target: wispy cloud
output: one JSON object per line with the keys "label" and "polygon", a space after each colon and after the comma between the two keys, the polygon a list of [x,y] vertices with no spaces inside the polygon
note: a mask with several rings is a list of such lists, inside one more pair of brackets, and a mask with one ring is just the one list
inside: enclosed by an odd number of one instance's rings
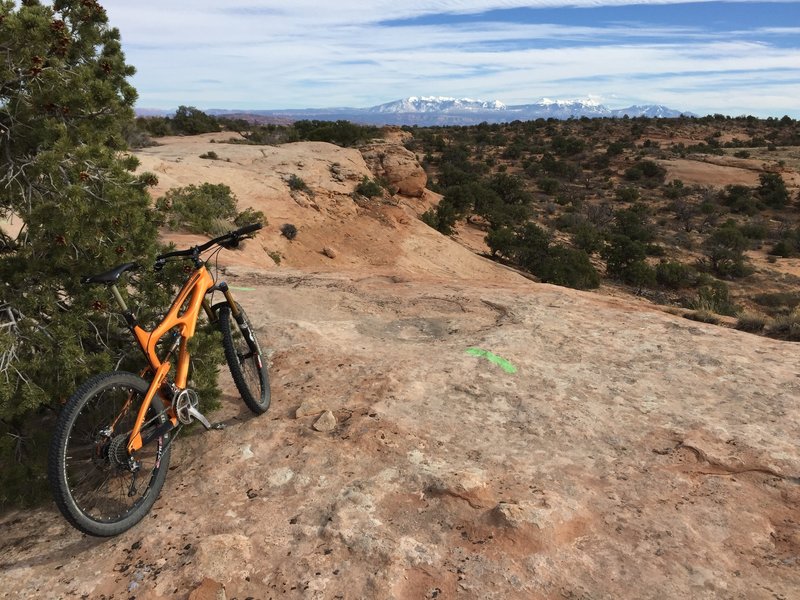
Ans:
{"label": "wispy cloud", "polygon": [[364,1],[342,0],[333,4],[299,0],[278,7],[254,0],[238,0],[228,5],[206,0],[139,1],[135,3],[114,0],[105,2],[113,25],[120,28],[128,60],[139,70],[133,81],[140,93],[139,106],[171,107],[187,103],[202,107],[271,108],[372,105],[410,95],[449,95],[499,99],[507,103],[529,102],[542,97],[600,97],[613,106],[657,100],[683,110],[800,116],[796,98],[800,96],[800,11],[797,3],[699,3],[672,5],[668,2],[630,2],[614,0],[514,0]]}

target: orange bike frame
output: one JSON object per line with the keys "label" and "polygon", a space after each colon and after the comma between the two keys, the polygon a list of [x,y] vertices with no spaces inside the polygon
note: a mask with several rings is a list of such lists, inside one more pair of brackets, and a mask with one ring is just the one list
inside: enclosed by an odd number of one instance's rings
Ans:
{"label": "orange bike frame", "polygon": [[[188,341],[194,334],[201,307],[213,321],[213,313],[205,295],[214,287],[214,280],[204,264],[194,271],[179,292],[165,317],[152,331],[148,332],[137,324],[131,327],[137,341],[149,362],[149,369],[153,374],[153,379],[139,410],[127,447],[129,454],[139,450],[143,445],[141,430],[148,409],[154,397],[159,391],[171,368],[171,363],[167,361],[161,362],[156,352],[156,347],[161,338],[172,329],[178,328],[181,336],[174,383],[180,389],[186,388],[190,363],[188,348]],[[174,427],[178,425],[177,415],[170,409],[168,415]],[[235,306],[226,285],[223,292],[231,306]]]}

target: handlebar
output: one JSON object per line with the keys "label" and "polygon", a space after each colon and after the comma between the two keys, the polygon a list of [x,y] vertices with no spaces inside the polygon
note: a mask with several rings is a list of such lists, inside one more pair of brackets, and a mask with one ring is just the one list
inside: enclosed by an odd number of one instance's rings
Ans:
{"label": "handlebar", "polygon": [[253,223],[208,241],[201,245],[187,249],[169,252],[156,257],[156,269],[162,266],[167,258],[180,257],[195,257],[209,248],[217,244],[226,247],[235,247],[243,237],[264,227],[259,223]]}

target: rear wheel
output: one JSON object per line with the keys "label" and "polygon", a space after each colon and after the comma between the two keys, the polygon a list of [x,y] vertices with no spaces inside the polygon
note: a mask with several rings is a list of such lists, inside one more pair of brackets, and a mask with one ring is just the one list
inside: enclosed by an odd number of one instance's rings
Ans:
{"label": "rear wheel", "polygon": [[243,400],[250,410],[256,414],[263,414],[269,408],[270,402],[269,378],[266,363],[252,326],[243,309],[237,304],[239,317],[233,317],[230,306],[226,303],[219,305],[218,313],[219,323],[222,334],[225,356],[234,382]]}
{"label": "rear wheel", "polygon": [[[70,523],[87,534],[98,536],[116,535],[132,527],[144,517],[157,499],[167,474],[170,455],[169,434],[162,435],[131,455],[127,453],[128,438],[149,386],[148,382],[135,374],[123,372],[111,372],[95,376],[82,385],[69,400],[60,414],[51,444],[48,465],[48,478],[58,508]],[[141,431],[144,438],[167,420],[161,399],[156,395],[149,408]]]}

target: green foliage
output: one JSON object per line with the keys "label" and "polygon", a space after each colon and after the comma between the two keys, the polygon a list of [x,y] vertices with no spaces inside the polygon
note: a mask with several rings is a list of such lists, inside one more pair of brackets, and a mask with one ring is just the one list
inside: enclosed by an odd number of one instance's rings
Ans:
{"label": "green foliage", "polygon": [[759,212],[761,205],[757,198],[753,196],[752,189],[743,185],[728,185],[720,195],[720,199],[724,205],[729,207],[732,211],[752,216]]}
{"label": "green foliage", "polygon": [[238,213],[234,219],[233,224],[236,228],[239,228],[250,224],[259,223],[263,226],[268,225],[268,221],[263,212],[254,209],[249,207]]}
{"label": "green foliage", "polygon": [[[122,322],[106,312],[110,300],[104,288],[79,284],[80,275],[98,272],[129,260],[149,265],[160,249],[157,239],[157,220],[145,188],[157,181],[152,174],[132,175],[138,161],[118,156],[133,122],[134,89],[127,81],[135,70],[125,63],[117,30],[109,27],[104,9],[94,0],[60,0],[47,5],[31,0],[20,3],[0,1],[0,193],[0,213],[11,214],[24,225],[16,239],[3,238],[0,262],[0,303],[10,303],[15,312],[0,311],[0,503],[28,504],[42,497],[44,454],[53,414],[83,380],[96,373],[116,367],[138,370],[143,362]],[[177,281],[142,269],[136,276],[127,278],[123,293],[145,323],[168,305]],[[195,377],[206,381],[206,373],[217,373],[213,359],[199,367]]]}
{"label": "green foliage", "polygon": [[612,231],[616,234],[628,237],[632,240],[640,242],[649,242],[653,240],[655,236],[654,228],[649,219],[649,211],[645,205],[637,204],[628,208],[615,211],[614,216],[615,223]]}
{"label": "green foliage", "polygon": [[795,310],[788,315],[780,316],[775,319],[770,328],[769,335],[777,337],[791,341],[800,341],[800,311]]}
{"label": "green foliage", "polygon": [[632,166],[625,171],[625,178],[630,181],[635,181],[646,187],[655,187],[663,183],[666,177],[666,169],[652,160],[644,159],[638,161]]}
{"label": "green foliage", "polygon": [[505,205],[519,205],[524,206],[529,204],[532,200],[532,196],[526,189],[524,180],[518,176],[502,173],[498,173],[489,180],[489,186],[499,197]]}
{"label": "green foliage", "polygon": [[677,178],[664,186],[664,194],[668,199],[675,200],[682,198],[688,195],[690,191],[684,184],[682,180],[678,179]]}
{"label": "green foliage", "polygon": [[451,235],[453,232],[453,228],[458,217],[452,205],[442,200],[437,207],[430,209],[421,215],[421,219],[428,225],[433,228],[446,235]]}
{"label": "green foliage", "polygon": [[641,241],[633,239],[624,234],[616,233],[608,237],[607,245],[603,250],[602,255],[606,262],[606,271],[608,275],[621,281],[639,287],[655,284],[655,270],[645,262],[646,256],[646,247]]}
{"label": "green foliage", "polygon": [[292,240],[296,238],[298,231],[297,227],[294,224],[286,223],[281,226],[280,230],[281,234],[289,240]]}
{"label": "green foliage", "polygon": [[536,273],[544,282],[579,289],[593,289],[598,287],[600,283],[600,277],[589,259],[588,255],[585,251],[559,246],[551,246],[548,250],[547,256],[542,262]]}
{"label": "green foliage", "polygon": [[748,248],[749,244],[747,239],[733,221],[729,221],[722,226],[718,228],[709,236],[704,245],[708,262],[712,271],[719,276],[728,277],[740,277],[750,274],[750,269],[745,263],[744,251]]}
{"label": "green foliage", "polygon": [[215,151],[209,151],[198,156],[202,159],[215,160],[219,160],[219,157]]}
{"label": "green foliage", "polygon": [[624,186],[616,189],[615,192],[615,199],[621,202],[633,202],[637,201],[640,197],[639,189],[633,186]]}
{"label": "green foliage", "polygon": [[574,246],[590,255],[599,252],[603,247],[603,235],[597,227],[588,222],[582,221],[575,226],[573,232],[573,242]]}
{"label": "green foliage", "polygon": [[800,293],[794,292],[774,292],[770,293],[763,293],[755,295],[753,299],[756,303],[765,308],[770,309],[776,312],[789,312],[800,306]]}
{"label": "green foliage", "polygon": [[599,286],[599,276],[592,265],[586,252],[551,244],[551,235],[544,229],[533,223],[526,223],[515,231],[505,226],[490,230],[486,240],[494,255],[501,255],[511,260],[521,267],[537,276],[544,282],[580,289],[591,289]]}
{"label": "green foliage", "polygon": [[738,307],[732,302],[728,285],[721,281],[714,280],[698,289],[697,298],[691,304],[691,308],[700,311],[706,311],[717,314],[732,316],[736,314]]}
{"label": "green foliage", "polygon": [[656,266],[655,275],[658,284],[671,289],[679,289],[691,286],[693,270],[685,264],[675,261],[663,261]]}
{"label": "green foliage", "polygon": [[355,192],[369,198],[382,196],[384,191],[383,187],[377,182],[364,176],[361,182],[355,187]]}
{"label": "green foliage", "polygon": [[753,333],[761,333],[765,328],[768,322],[767,317],[761,314],[755,313],[744,312],[739,314],[735,325],[736,329]]}
{"label": "green foliage", "polygon": [[310,193],[311,191],[307,184],[302,178],[295,174],[291,174],[287,180],[287,184],[291,191],[299,191],[303,192]]}
{"label": "green foliage", "polygon": [[760,185],[755,191],[760,198],[768,207],[778,209],[783,208],[788,204],[789,196],[785,183],[780,173],[763,173],[759,175]]}
{"label": "green foliage", "polygon": [[490,229],[485,239],[494,256],[502,256],[510,259],[513,255],[516,241],[516,234],[509,226],[500,226],[499,227]]}
{"label": "green foliage", "polygon": [[346,147],[350,147],[377,136],[379,132],[378,127],[358,125],[345,120],[332,121],[308,120],[299,120],[292,125],[297,134],[297,139],[301,141],[323,141]]}
{"label": "green foliage", "polygon": [[165,225],[172,229],[183,229],[198,233],[219,234],[223,233],[228,229],[232,229],[232,225],[237,216],[237,201],[230,188],[224,184],[203,183],[199,186],[191,185],[184,187],[171,189],[156,201],[156,210],[163,214]]}
{"label": "green foliage", "polygon": [[220,131],[220,125],[215,118],[194,107],[180,106],[171,120],[171,127],[173,132],[177,134],[194,135]]}

